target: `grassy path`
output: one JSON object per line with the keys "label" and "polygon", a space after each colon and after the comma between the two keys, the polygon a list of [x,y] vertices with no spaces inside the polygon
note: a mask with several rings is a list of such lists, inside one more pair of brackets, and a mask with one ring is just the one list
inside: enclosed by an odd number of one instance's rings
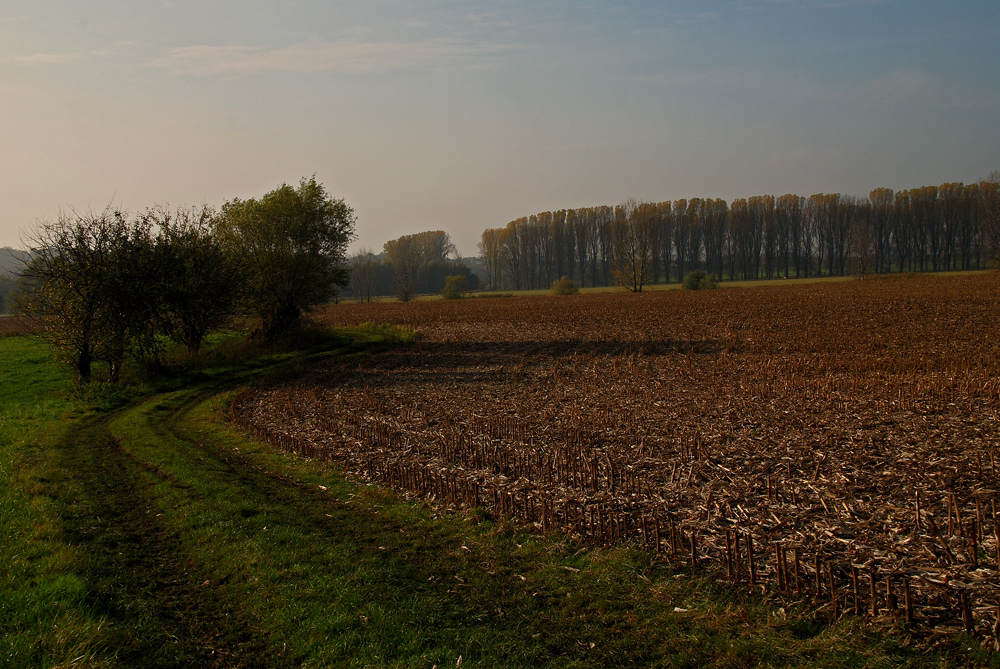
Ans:
{"label": "grassy path", "polygon": [[86,548],[86,562],[82,575],[88,584],[88,604],[109,622],[107,644],[116,649],[117,660],[126,666],[269,666],[263,638],[225,595],[206,580],[203,567],[188,558],[176,531],[162,523],[154,500],[149,497],[150,482],[146,464],[133,458],[109,432],[109,418],[87,421],[64,440],[57,462],[69,479],[62,488],[66,542]]}
{"label": "grassy path", "polygon": [[[66,388],[51,373],[36,345],[0,340],[0,380],[17,375],[22,391],[0,395],[0,473],[10,485],[0,489],[0,558],[13,566],[0,581],[0,666],[88,667],[425,666],[501,667],[710,666],[891,666],[941,662],[942,656],[927,658],[899,641],[877,637],[850,620],[831,626],[795,612],[776,616],[776,605],[679,572],[639,551],[582,550],[568,542],[525,535],[514,528],[470,515],[443,516],[382,489],[346,480],[328,466],[275,452],[232,431],[220,420],[228,391],[270,370],[299,363],[293,358],[210,371],[102,412],[65,400]],[[21,362],[3,367],[12,350]],[[316,355],[351,354],[348,349]]]}
{"label": "grassy path", "polygon": [[[534,541],[524,556],[495,554],[496,538],[463,528],[461,518],[435,519],[418,507],[401,503],[377,488],[355,488],[310,462],[293,462],[226,434],[214,422],[201,394],[188,390],[156,397],[110,421],[109,428],[140,482],[128,489],[134,500],[139,489],[153,507],[138,512],[140,525],[154,512],[182,538],[182,547],[170,555],[185,555],[198,566],[196,579],[184,574],[174,598],[157,598],[149,607],[168,615],[174,607],[197,606],[203,594],[214,600],[238,602],[238,610],[268,633],[255,636],[249,624],[232,615],[218,635],[229,642],[217,650],[266,657],[268,666],[291,663],[418,666],[481,660],[484,666],[550,664],[569,666],[602,666],[612,653],[640,660],[650,649],[606,647],[620,622],[604,620],[631,602],[594,602],[589,591],[575,591],[586,563],[564,546],[542,572],[534,574],[539,546]],[[196,648],[178,648],[165,659],[191,657],[212,645],[199,640]],[[601,608],[600,616],[580,616],[580,607]],[[501,550],[517,552],[519,548],[507,535]],[[164,579],[176,578],[176,565],[161,569]],[[248,638],[258,638],[258,649],[243,648]],[[204,615],[207,620],[218,619],[218,612]],[[163,614],[150,620],[165,625]],[[104,497],[129,487],[117,486]],[[204,575],[204,589],[195,585]]]}

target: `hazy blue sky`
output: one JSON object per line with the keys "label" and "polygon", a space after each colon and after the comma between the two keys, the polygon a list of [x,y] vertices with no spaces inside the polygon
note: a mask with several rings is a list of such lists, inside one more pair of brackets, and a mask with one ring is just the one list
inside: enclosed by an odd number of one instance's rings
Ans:
{"label": "hazy blue sky", "polygon": [[906,188],[952,181],[975,181],[1000,167],[1000,1],[779,0],[647,2],[425,1],[86,0],[4,0],[0,11],[0,245],[19,245],[36,221],[55,218],[61,209],[100,209],[110,202],[134,211],[156,204],[219,204],[232,197],[252,197],[312,174],[357,210],[359,243],[379,250],[388,238],[429,229],[448,230],[463,254],[474,255],[481,231],[539,211],[622,202],[625,198],[740,197],[755,194],[839,192],[865,196],[874,187]]}

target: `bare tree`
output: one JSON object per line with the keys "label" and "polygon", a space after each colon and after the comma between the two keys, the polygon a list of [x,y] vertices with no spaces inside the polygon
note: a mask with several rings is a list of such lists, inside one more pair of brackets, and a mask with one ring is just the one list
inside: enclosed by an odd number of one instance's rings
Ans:
{"label": "bare tree", "polygon": [[915,255],[914,248],[915,244],[914,240],[913,219],[910,203],[910,191],[906,190],[895,193],[893,200],[893,210],[890,224],[892,231],[892,240],[898,265],[898,271],[902,273],[907,262],[912,271]]}
{"label": "bare tree", "polygon": [[934,186],[927,186],[910,190],[910,206],[915,233],[915,254],[921,271],[925,271],[928,267],[928,259],[932,270],[938,270],[939,254],[943,241],[942,227],[938,215],[938,188]]}
{"label": "bare tree", "polygon": [[709,273],[713,273],[722,280],[724,266],[724,256],[726,241],[729,236],[728,215],[728,205],[724,199],[707,199],[703,202],[701,215],[706,259]]}
{"label": "bare tree", "polygon": [[440,230],[417,233],[412,236],[420,254],[422,262],[426,263],[438,261],[445,261],[458,254],[457,250],[448,233]]}
{"label": "bare tree", "polygon": [[400,301],[407,302],[414,296],[416,288],[417,274],[421,261],[421,250],[418,241],[414,235],[407,235],[385,243],[384,249],[397,290],[397,296]]}
{"label": "bare tree", "polygon": [[147,350],[154,345],[152,315],[159,301],[149,288],[157,281],[152,272],[150,230],[146,219],[129,219],[126,213],[108,207],[100,213],[81,214],[76,212],[60,215],[56,222],[44,224],[31,240],[32,257],[22,273],[25,289],[19,300],[19,309],[29,316],[33,329],[54,346],[60,358],[75,370],[79,384],[90,383],[94,361],[107,362],[109,381],[117,382],[126,353]]}
{"label": "bare tree", "polygon": [[775,215],[779,222],[779,226],[787,230],[787,241],[785,255],[785,275],[790,274],[789,257],[797,277],[807,275],[809,271],[809,260],[811,256],[811,238],[806,237],[809,229],[805,224],[804,207],[804,198],[794,194],[786,194],[777,198],[775,206]]}
{"label": "bare tree", "polygon": [[996,265],[1000,264],[1000,171],[993,171],[990,176],[979,183],[979,205],[987,256],[991,264]]}
{"label": "bare tree", "polygon": [[855,202],[853,206],[854,213],[850,238],[855,266],[855,274],[863,280],[873,269],[877,246],[877,222],[873,213],[873,208],[870,203],[859,203]]}
{"label": "bare tree", "polygon": [[370,303],[375,293],[379,261],[370,248],[363,247],[350,257],[349,262],[350,272],[350,287],[355,300],[359,303],[365,302]]}
{"label": "bare tree", "polygon": [[689,237],[692,227],[686,198],[674,201],[672,208],[671,217],[673,234],[672,236],[676,260],[677,274],[681,281],[685,275],[689,248]]}
{"label": "bare tree", "polygon": [[891,224],[894,196],[893,190],[888,188],[876,188],[869,193],[869,212],[871,227],[871,232],[874,242],[874,271],[880,273],[887,272],[889,267],[891,231]]}
{"label": "bare tree", "polygon": [[503,255],[502,244],[503,228],[491,228],[483,231],[478,247],[480,264],[486,274],[485,279],[487,289],[494,290],[500,288]]}
{"label": "bare tree", "polygon": [[652,280],[653,231],[657,218],[657,210],[655,205],[648,203],[639,203],[630,199],[615,208],[615,215],[611,227],[614,252],[614,277],[619,285],[633,292],[641,292],[644,285]]}
{"label": "bare tree", "polygon": [[731,224],[733,247],[735,258],[741,277],[745,280],[755,279],[759,277],[763,238],[763,218],[759,204],[759,195],[748,199],[738,198],[731,203]]}

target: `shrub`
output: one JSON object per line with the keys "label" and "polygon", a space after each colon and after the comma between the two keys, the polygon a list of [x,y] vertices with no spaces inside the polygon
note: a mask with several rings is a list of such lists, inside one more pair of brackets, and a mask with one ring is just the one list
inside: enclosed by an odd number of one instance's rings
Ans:
{"label": "shrub", "polygon": [[552,284],[552,293],[556,295],[570,295],[579,293],[579,287],[569,277],[563,276]]}
{"label": "shrub", "polygon": [[699,290],[701,287],[701,281],[705,278],[706,274],[703,270],[695,270],[688,273],[684,278],[682,286],[683,290]]}
{"label": "shrub", "polygon": [[440,295],[445,299],[459,299],[465,296],[468,289],[468,283],[465,275],[452,275],[445,278],[445,286]]}
{"label": "shrub", "polygon": [[684,278],[682,286],[683,290],[709,290],[718,288],[718,278],[713,274],[707,274],[701,270],[695,270],[688,273]]}

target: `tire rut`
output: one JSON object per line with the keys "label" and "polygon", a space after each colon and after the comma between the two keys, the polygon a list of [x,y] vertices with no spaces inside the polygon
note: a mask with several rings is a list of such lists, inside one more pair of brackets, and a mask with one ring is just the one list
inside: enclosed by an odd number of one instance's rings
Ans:
{"label": "tire rut", "polygon": [[64,500],[64,529],[68,543],[82,548],[86,558],[85,575],[90,589],[90,604],[111,621],[110,647],[116,649],[118,662],[125,666],[162,667],[200,666],[213,667],[254,667],[279,666],[285,663],[265,642],[266,636],[240,615],[238,603],[227,601],[227,596],[206,577],[199,565],[185,555],[179,537],[160,523],[151,502],[145,496],[139,467],[108,431],[107,417],[84,424],[61,445],[58,464],[72,483],[74,497]]}

